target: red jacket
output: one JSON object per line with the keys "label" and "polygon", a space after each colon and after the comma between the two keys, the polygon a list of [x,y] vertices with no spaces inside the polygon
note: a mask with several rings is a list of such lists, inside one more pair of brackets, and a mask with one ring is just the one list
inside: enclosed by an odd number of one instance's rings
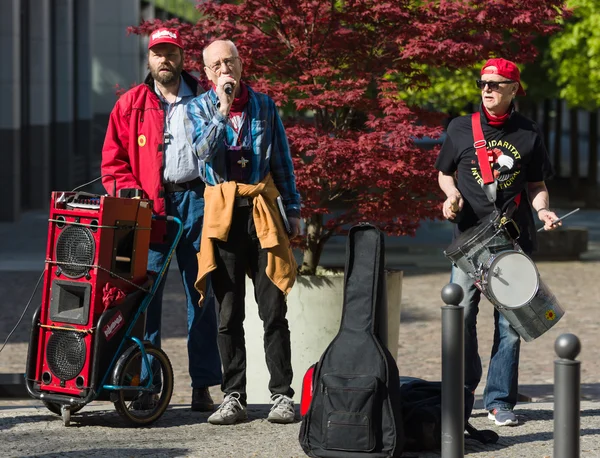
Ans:
{"label": "red jacket", "polygon": [[[149,74],[144,83],[129,90],[118,99],[111,113],[102,152],[101,174],[103,184],[109,194],[113,194],[113,189],[116,179],[116,195],[122,189],[142,189],[145,198],[152,200],[154,212],[160,215],[165,215],[164,191],[162,181],[164,138],[164,111],[157,95],[154,91],[154,81]],[[204,92],[198,81],[186,72],[182,72],[183,79],[193,92],[198,95]]]}

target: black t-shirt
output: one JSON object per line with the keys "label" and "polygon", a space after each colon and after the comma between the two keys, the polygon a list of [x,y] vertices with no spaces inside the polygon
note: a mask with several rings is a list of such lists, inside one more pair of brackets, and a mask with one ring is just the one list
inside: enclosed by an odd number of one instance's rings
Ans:
{"label": "black t-shirt", "polygon": [[521,233],[518,242],[524,251],[531,252],[535,247],[535,227],[530,203],[527,194],[527,183],[544,181],[552,177],[553,171],[540,131],[536,124],[513,109],[508,119],[502,126],[496,127],[489,125],[486,117],[480,107],[482,128],[488,151],[492,151],[494,156],[493,173],[498,182],[496,203],[489,202],[481,187],[482,177],[475,149],[470,115],[458,117],[452,120],[447,129],[447,136],[443,144],[435,165],[436,169],[448,175],[456,174],[457,186],[463,197],[465,204],[455,231],[455,237],[477,223],[477,221],[493,212],[495,208],[501,209],[521,193],[520,205],[513,218],[519,226]]}

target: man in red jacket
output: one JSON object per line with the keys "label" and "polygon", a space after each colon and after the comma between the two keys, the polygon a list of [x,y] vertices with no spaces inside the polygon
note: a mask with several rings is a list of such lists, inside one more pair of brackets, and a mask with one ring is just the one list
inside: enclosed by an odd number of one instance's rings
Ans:
{"label": "man in red jacket", "polygon": [[[173,215],[183,221],[183,235],[176,249],[176,255],[187,299],[189,372],[192,380],[192,411],[213,411],[214,405],[207,387],[220,384],[222,379],[220,358],[218,353],[216,316],[213,295],[209,294],[202,307],[198,307],[199,295],[194,286],[198,268],[196,255],[198,251],[204,211],[204,186],[199,173],[199,162],[187,139],[183,121],[188,103],[203,91],[197,80],[183,70],[184,52],[179,30],[160,28],[151,33],[149,41],[148,64],[150,72],[144,83],[133,88],[120,97],[111,113],[102,153],[102,166],[103,183],[108,192],[112,192],[116,180],[117,195],[126,196],[140,195],[152,201],[154,212],[159,215]],[[160,271],[175,234],[175,228],[154,221],[150,248],[148,271]],[[161,325],[163,282],[147,310],[145,338],[158,347],[161,343]],[[151,395],[137,403],[144,409],[154,399]]]}

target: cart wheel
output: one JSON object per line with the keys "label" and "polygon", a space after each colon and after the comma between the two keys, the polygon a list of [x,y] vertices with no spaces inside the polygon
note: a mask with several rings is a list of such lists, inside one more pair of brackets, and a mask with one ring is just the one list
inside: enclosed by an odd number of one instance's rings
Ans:
{"label": "cart wheel", "polygon": [[64,426],[66,427],[70,426],[71,411],[70,406],[65,405],[61,405],[61,414]]}
{"label": "cart wheel", "polygon": [[[43,401],[44,406],[53,413],[57,415],[62,416],[62,404],[60,404],[48,401]],[[71,414],[74,414],[80,411],[84,406],[77,406],[75,407],[71,406],[70,411]]]}
{"label": "cart wheel", "polygon": [[[120,390],[116,392],[116,400],[113,396],[116,411],[124,418],[135,425],[141,426],[150,424],[157,420],[164,413],[168,406],[172,395],[174,382],[172,366],[166,354],[160,349],[145,342],[144,348],[151,361],[154,384],[153,392],[132,390]],[[142,365],[142,354],[138,346],[129,348],[121,357],[115,367],[113,375],[113,385],[130,387],[143,386],[145,382],[141,379]]]}

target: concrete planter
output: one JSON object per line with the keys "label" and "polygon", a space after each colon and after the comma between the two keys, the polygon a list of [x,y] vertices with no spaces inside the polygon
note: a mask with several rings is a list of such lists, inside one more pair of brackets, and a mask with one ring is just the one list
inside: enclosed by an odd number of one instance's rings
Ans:
{"label": "concrete planter", "polygon": [[[339,331],[343,304],[343,275],[338,276],[298,276],[296,283],[288,296],[288,312],[287,316],[290,327],[291,339],[292,365],[294,373],[293,388],[296,394],[294,400],[300,402],[302,379],[309,366],[317,362],[328,345]],[[270,402],[270,394],[268,388],[269,375],[265,361],[263,338],[263,324],[259,317],[251,280],[247,279],[246,288],[246,317],[244,326],[246,339],[247,357],[247,388],[248,402],[254,404],[263,404]],[[400,320],[402,272],[387,272],[387,300],[388,304],[387,319],[383,325],[387,325],[387,340],[386,344],[393,356],[397,358]]]}
{"label": "concrete planter", "polygon": [[555,261],[578,260],[582,254],[588,250],[588,229],[583,227],[561,227],[551,231],[543,231],[537,234],[538,249],[533,255],[533,259],[537,261]]}

